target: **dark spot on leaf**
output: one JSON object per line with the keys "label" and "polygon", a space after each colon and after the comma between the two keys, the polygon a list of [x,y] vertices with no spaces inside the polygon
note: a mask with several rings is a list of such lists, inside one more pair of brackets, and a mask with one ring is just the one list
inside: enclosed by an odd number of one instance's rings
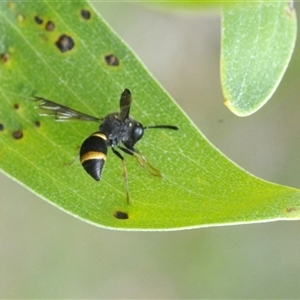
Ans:
{"label": "dark spot on leaf", "polygon": [[2,53],[0,56],[2,62],[5,63],[8,61],[9,57],[10,56],[6,53]]}
{"label": "dark spot on leaf", "polygon": [[15,130],[12,134],[13,138],[16,139],[21,139],[23,136],[23,132],[20,130],[16,131]]}
{"label": "dark spot on leaf", "polygon": [[65,52],[71,50],[74,46],[75,44],[72,38],[64,34],[59,37],[60,38],[56,41],[56,45],[61,52]]}
{"label": "dark spot on leaf", "polygon": [[37,24],[41,25],[43,23],[43,19],[41,17],[37,16],[35,16],[34,19]]}
{"label": "dark spot on leaf", "polygon": [[112,66],[117,66],[119,65],[119,61],[118,59],[114,54],[110,54],[110,55],[105,56],[105,62],[106,60],[107,65]]}
{"label": "dark spot on leaf", "polygon": [[114,214],[114,218],[115,217],[118,219],[128,219],[129,217],[127,213],[125,212],[120,211],[116,211]]}
{"label": "dark spot on leaf", "polygon": [[91,14],[90,11],[83,9],[81,11],[81,16],[85,19],[87,20],[91,18]]}
{"label": "dark spot on leaf", "polygon": [[41,125],[42,124],[38,121],[37,121],[34,123],[37,128],[39,128]]}
{"label": "dark spot on leaf", "polygon": [[48,21],[46,24],[45,29],[48,31],[53,31],[55,29],[55,25],[52,21]]}
{"label": "dark spot on leaf", "polygon": [[3,131],[4,130],[4,126],[1,122],[0,124],[0,131]]}
{"label": "dark spot on leaf", "polygon": [[19,105],[20,104],[16,103],[13,105],[14,109],[17,109],[15,110],[19,109]]}

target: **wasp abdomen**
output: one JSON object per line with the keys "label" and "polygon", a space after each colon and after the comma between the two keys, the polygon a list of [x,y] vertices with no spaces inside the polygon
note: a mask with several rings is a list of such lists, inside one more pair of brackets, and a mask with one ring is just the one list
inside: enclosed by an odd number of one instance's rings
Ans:
{"label": "wasp abdomen", "polygon": [[106,135],[100,132],[96,132],[89,136],[83,143],[80,150],[80,161],[83,167],[89,175],[95,179],[95,180],[99,181],[101,177],[101,173],[106,159],[107,149],[107,144],[106,146],[107,139]]}

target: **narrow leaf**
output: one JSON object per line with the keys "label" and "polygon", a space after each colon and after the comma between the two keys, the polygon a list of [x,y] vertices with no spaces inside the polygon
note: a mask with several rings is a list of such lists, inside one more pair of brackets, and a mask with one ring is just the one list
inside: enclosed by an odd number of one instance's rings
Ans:
{"label": "narrow leaf", "polygon": [[[1,1],[0,6],[0,164],[2,171],[54,205],[75,216],[90,223],[109,228],[145,230],[165,230],[227,224],[299,218],[300,199],[298,190],[269,183],[252,176],[228,160],[206,140],[128,48],[111,30],[85,1],[63,2],[23,2]],[[42,97],[100,119],[113,111],[119,113],[120,94],[126,88],[130,89],[133,96],[130,114],[145,126],[165,124],[179,126],[179,131],[163,129],[147,129],[144,136],[136,145],[152,165],[162,173],[162,177],[150,175],[147,170],[159,176],[150,166],[144,163],[145,170],[139,164],[145,162],[142,158],[138,161],[122,152],[126,159],[130,204],[126,202],[122,162],[109,148],[100,183],[93,179],[87,174],[76,157],[82,143],[89,135],[98,130],[99,123],[83,121],[57,122],[51,117],[41,117],[35,108],[38,104],[32,97]]]}

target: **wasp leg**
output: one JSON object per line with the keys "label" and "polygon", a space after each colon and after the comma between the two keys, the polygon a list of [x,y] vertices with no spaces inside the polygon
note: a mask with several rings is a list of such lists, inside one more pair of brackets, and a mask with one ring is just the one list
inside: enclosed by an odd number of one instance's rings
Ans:
{"label": "wasp leg", "polygon": [[160,171],[155,168],[149,163],[144,155],[140,153],[137,149],[126,147],[127,148],[119,146],[118,145],[119,149],[120,149],[127,154],[131,155],[132,156],[137,160],[141,167],[154,176],[161,177],[162,177],[162,175]]}
{"label": "wasp leg", "polygon": [[66,163],[63,164],[64,167],[68,167],[74,164],[79,157],[79,154],[77,154],[75,158],[70,162]]}
{"label": "wasp leg", "polygon": [[116,150],[112,147],[111,150],[112,148],[113,153],[121,159],[123,164],[123,174],[125,186],[126,194],[127,204],[131,203],[130,202],[128,187],[128,180],[126,164],[124,157]]}

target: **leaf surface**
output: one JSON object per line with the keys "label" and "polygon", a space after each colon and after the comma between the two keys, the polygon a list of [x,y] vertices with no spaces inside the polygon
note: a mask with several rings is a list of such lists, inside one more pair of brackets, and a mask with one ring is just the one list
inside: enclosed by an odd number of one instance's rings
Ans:
{"label": "leaf surface", "polygon": [[[2,171],[57,207],[87,222],[108,228],[142,230],[166,230],[227,224],[299,218],[300,199],[298,190],[269,183],[250,175],[230,161],[211,145],[162,88],[151,76],[135,56],[86,2],[23,2],[1,1],[0,6],[0,104],[0,166]],[[72,163],[78,154],[81,143],[92,133],[98,130],[99,124],[91,122],[56,122],[52,118],[39,116],[31,97],[40,96],[77,110],[100,118],[119,109],[120,93],[128,87],[134,96],[130,114],[144,125],[170,124],[179,126],[179,131],[149,129],[136,146],[147,158],[149,162],[162,172],[163,178],[153,176],[141,168],[132,157],[126,156],[130,197],[131,203],[127,204],[120,159],[109,150],[100,184],[88,176],[77,159]]]}

